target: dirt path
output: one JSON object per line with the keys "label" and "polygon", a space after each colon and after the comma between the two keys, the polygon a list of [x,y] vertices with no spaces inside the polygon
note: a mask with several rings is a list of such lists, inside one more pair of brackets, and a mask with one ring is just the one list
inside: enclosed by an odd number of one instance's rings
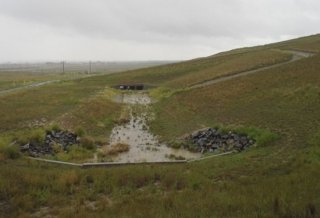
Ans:
{"label": "dirt path", "polygon": [[8,89],[0,91],[0,95],[2,95],[10,93],[21,90],[30,88],[43,86],[46,85],[53,83],[60,82],[60,80],[49,80],[51,81],[46,81],[35,83],[30,84],[25,86],[15,87],[17,88]]}
{"label": "dirt path", "polygon": [[260,72],[265,70],[272,69],[278,67],[297,61],[301,59],[310,57],[314,55],[315,55],[315,53],[305,52],[289,50],[286,50],[286,52],[290,52],[293,54],[292,58],[288,61],[283,62],[268,66],[259,68],[257,69],[240,72],[236,73],[232,73],[228,75],[223,76],[209,80],[201,82],[197,84],[192,85],[186,89],[194,89],[203,87],[218,83],[224,81],[225,81],[239,77],[248,75]]}
{"label": "dirt path", "polygon": [[54,83],[69,81],[80,79],[91,77],[97,75],[88,75],[86,76],[80,77],[67,79],[55,80],[51,80],[45,81],[29,84],[30,85],[20,86],[15,88],[3,90],[0,90],[0,96],[3,95],[11,93],[22,90],[32,88],[48,85]]}

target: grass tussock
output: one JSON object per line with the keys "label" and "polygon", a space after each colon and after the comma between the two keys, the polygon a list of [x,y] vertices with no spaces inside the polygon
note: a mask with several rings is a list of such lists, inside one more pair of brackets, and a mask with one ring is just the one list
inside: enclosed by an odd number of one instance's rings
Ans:
{"label": "grass tussock", "polygon": [[92,158],[93,156],[94,150],[90,148],[90,149],[87,148],[82,146],[76,145],[74,145],[69,147],[67,152],[61,152],[61,150],[58,150],[58,153],[54,156],[50,158],[52,158],[56,160],[74,162],[84,162],[84,161]]}
{"label": "grass tussock", "polygon": [[10,159],[16,159],[20,157],[21,157],[21,155],[20,150],[18,145],[4,144],[6,145],[1,144],[3,145],[0,144],[0,160],[5,161],[3,160]]}
{"label": "grass tussock", "polygon": [[81,137],[80,141],[80,145],[84,148],[90,150],[96,149],[95,148],[96,146],[95,141],[92,137],[88,136],[83,136],[85,137]]}
{"label": "grass tussock", "polygon": [[114,155],[125,152],[129,151],[130,147],[130,145],[123,143],[116,143],[118,144],[114,144],[109,147],[105,149],[103,153],[106,155]]}
{"label": "grass tussock", "polygon": [[265,146],[271,144],[277,140],[281,138],[280,137],[279,135],[268,130],[256,128],[254,127],[240,127],[242,128],[237,128],[234,130],[238,133],[248,135],[248,137],[253,139],[256,141],[256,145],[259,146]]}
{"label": "grass tussock", "polygon": [[46,130],[42,128],[38,128],[34,129],[27,129],[20,131],[15,132],[12,137],[13,138],[12,140],[17,142],[17,143],[21,145],[26,144],[32,142],[37,144],[41,144],[44,143],[45,136],[46,134]]}

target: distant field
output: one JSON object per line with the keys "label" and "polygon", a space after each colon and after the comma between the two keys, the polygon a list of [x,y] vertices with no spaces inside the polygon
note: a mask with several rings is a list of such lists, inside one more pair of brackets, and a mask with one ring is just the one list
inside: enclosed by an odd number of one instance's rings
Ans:
{"label": "distant field", "polygon": [[[61,82],[8,94],[0,97],[0,216],[8,217],[44,217],[48,215],[62,217],[242,217],[319,217],[320,209],[320,54],[257,73],[196,89],[184,89],[192,84],[236,72],[267,66],[290,59],[291,55],[280,50],[320,51],[320,34],[290,41],[249,48],[238,49],[199,59],[110,75],[102,75]],[[109,100],[114,91],[108,86],[128,82],[147,83],[160,86],[148,92],[158,100],[152,107],[155,113],[155,120],[151,121],[152,132],[158,135],[164,140],[169,141],[200,128],[211,126],[245,130],[260,137],[259,144],[243,152],[181,165],[147,165],[91,169],[80,169],[35,162],[18,156],[15,148],[8,145],[14,140],[35,134],[35,130],[43,131],[51,122],[74,131],[80,126],[92,139],[105,140],[121,114],[122,106]],[[93,154],[83,149],[74,153],[76,158]],[[34,125],[40,122],[39,129]]]}
{"label": "distant field", "polygon": [[41,82],[51,80],[64,80],[75,79],[83,77],[101,74],[107,74],[148,67],[169,63],[169,61],[143,61],[139,62],[91,62],[91,74],[89,74],[90,70],[90,64],[82,62],[65,62],[63,71],[62,63],[54,63],[56,62],[48,63],[16,63],[0,64],[0,91],[2,90],[15,88],[32,84],[33,83]]}
{"label": "distant field", "polygon": [[64,67],[64,72],[83,73],[89,73],[91,69],[92,74],[93,73],[118,72],[127,70],[153,66],[160,65],[173,62],[171,61],[139,61],[117,62],[105,62],[99,61],[89,62],[69,62],[51,62],[43,63],[45,62],[33,63],[4,63],[0,64],[0,72],[11,72],[38,73],[62,73]]}

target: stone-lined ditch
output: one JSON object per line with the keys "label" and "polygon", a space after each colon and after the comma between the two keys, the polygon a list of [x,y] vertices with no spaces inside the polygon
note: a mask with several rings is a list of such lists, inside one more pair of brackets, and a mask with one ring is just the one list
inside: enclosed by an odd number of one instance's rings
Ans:
{"label": "stone-lined ditch", "polygon": [[[125,105],[123,109],[128,113],[124,122],[119,122],[112,130],[109,140],[109,145],[97,146],[97,152],[92,159],[86,161],[97,162],[106,161],[104,158],[98,158],[99,154],[107,156],[107,162],[120,163],[166,162],[173,161],[182,161],[197,160],[203,157],[203,154],[208,153],[221,154],[236,151],[242,151],[253,145],[255,141],[247,136],[233,132],[224,132],[215,128],[208,128],[196,131],[176,141],[169,144],[160,141],[159,138],[150,132],[148,124],[155,117],[151,109],[152,100],[146,92],[123,92],[112,99],[117,102]],[[73,145],[81,145],[80,138],[75,134],[71,132],[60,130],[51,130],[46,132],[44,142],[32,141],[26,144],[20,144],[21,151],[27,153],[32,157],[40,157],[44,155],[50,155],[54,156],[57,152],[68,152],[68,148]]]}
{"label": "stone-lined ditch", "polygon": [[189,135],[183,138],[180,146],[187,148],[196,152],[205,153],[209,152],[212,153],[220,153],[232,151],[242,151],[246,149],[255,144],[255,140],[250,138],[244,134],[239,134],[231,131],[227,132],[224,132],[216,128],[206,128],[201,130],[196,131]]}
{"label": "stone-lined ditch", "polygon": [[75,145],[80,143],[79,138],[76,134],[67,131],[59,130],[52,130],[46,132],[45,138],[43,142],[41,142],[38,140],[33,140],[25,144],[20,145],[20,150],[25,153],[27,153],[32,157],[38,157],[44,155],[54,155],[57,150],[61,150],[65,152],[67,151],[70,146]]}

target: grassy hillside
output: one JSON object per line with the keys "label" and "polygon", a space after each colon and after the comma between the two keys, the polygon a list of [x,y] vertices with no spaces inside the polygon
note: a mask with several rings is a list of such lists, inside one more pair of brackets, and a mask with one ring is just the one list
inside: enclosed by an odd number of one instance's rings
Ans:
{"label": "grassy hillside", "polygon": [[256,74],[238,78],[202,88],[180,92],[156,104],[155,107],[158,113],[157,118],[154,122],[154,130],[161,135],[167,137],[171,136],[176,137],[185,133],[204,126],[219,124],[254,126],[271,129],[291,138],[294,144],[299,144],[311,135],[314,130],[318,130],[320,122],[320,85],[319,75],[320,63],[320,54],[316,56],[298,61],[291,64],[268,70]]}
{"label": "grassy hillside", "polygon": [[252,53],[236,54],[231,54],[227,56],[207,57],[179,63],[175,64],[166,65],[158,67],[126,72],[120,75],[112,75],[108,77],[108,83],[115,85],[121,83],[145,83],[155,85],[160,85],[175,88],[185,87],[194,83],[208,79],[228,74],[257,68],[270,65],[288,60],[291,58],[291,54],[275,50],[265,49],[264,50],[254,51]]}
{"label": "grassy hillside", "polygon": [[[320,173],[320,54],[272,69],[197,89],[180,89],[196,82],[223,75],[287,60],[291,56],[277,49],[296,49],[306,51],[320,51],[320,35],[313,36],[264,46],[234,50],[209,57],[181,63],[105,76],[100,76],[56,84],[19,92],[5,96],[0,96],[0,161],[0,217],[42,217],[48,215],[63,217],[269,217],[320,217]],[[79,169],[39,163],[15,156],[15,151],[5,150],[8,135],[30,130],[25,124],[44,117],[49,121],[55,121],[68,128],[73,129],[80,125],[95,138],[108,133],[112,126],[111,120],[119,118],[121,106],[108,100],[112,92],[105,86],[124,82],[144,82],[161,86],[152,93],[157,95],[159,101],[152,106],[156,114],[155,120],[151,123],[152,131],[168,141],[202,127],[219,125],[225,127],[246,129],[248,131],[262,131],[263,143],[244,152],[182,165],[144,165],[103,169]],[[263,135],[265,130],[281,136],[276,140],[269,140],[269,134]]]}

